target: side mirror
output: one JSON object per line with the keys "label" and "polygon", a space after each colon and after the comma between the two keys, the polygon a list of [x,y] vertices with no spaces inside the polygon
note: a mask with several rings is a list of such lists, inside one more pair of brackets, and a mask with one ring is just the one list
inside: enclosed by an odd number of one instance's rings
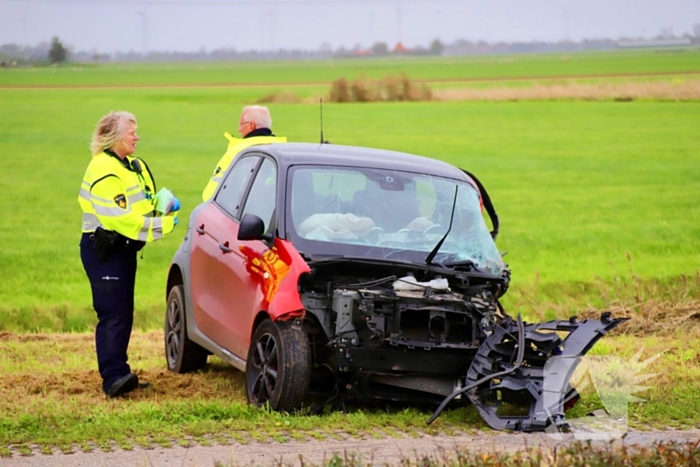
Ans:
{"label": "side mirror", "polygon": [[253,214],[247,213],[243,217],[240,223],[237,239],[241,241],[260,240],[270,242],[272,242],[274,238],[272,234],[268,234],[264,233],[264,223],[262,219]]}

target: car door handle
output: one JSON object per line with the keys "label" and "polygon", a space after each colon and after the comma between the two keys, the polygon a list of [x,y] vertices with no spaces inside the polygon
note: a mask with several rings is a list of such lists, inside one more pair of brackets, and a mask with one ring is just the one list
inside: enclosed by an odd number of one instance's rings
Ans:
{"label": "car door handle", "polygon": [[225,242],[225,243],[219,245],[220,250],[222,250],[225,254],[231,252],[231,250],[229,246],[229,242]]}
{"label": "car door handle", "polygon": [[205,232],[204,228],[204,224],[201,225],[196,227],[196,230],[198,234],[203,235]]}

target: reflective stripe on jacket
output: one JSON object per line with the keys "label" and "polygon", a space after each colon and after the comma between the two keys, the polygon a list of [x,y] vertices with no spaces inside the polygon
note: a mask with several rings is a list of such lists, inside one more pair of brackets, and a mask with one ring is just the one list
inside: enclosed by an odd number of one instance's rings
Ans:
{"label": "reflective stripe on jacket", "polygon": [[[99,225],[108,230],[116,231],[129,239],[148,242],[156,240],[171,232],[175,226],[173,216],[153,217],[154,209],[153,198],[156,187],[152,174],[143,161],[139,161],[143,169],[140,173],[126,167],[116,158],[103,152],[94,156],[89,164],[82,181],[78,199],[83,213],[82,232],[93,232]],[[134,158],[127,157],[130,167]]]}
{"label": "reflective stripe on jacket", "polygon": [[229,140],[229,144],[227,150],[218,163],[209,181],[202,194],[203,201],[206,201],[212,197],[236,155],[243,150],[251,146],[257,145],[279,143],[283,143],[287,142],[287,137],[261,136],[257,136],[243,139],[235,138],[227,132],[223,135]]}

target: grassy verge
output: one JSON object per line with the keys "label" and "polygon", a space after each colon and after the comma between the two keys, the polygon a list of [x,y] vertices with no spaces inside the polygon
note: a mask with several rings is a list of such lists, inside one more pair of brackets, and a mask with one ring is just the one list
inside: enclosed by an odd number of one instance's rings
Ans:
{"label": "grassy verge", "polygon": [[133,393],[119,400],[107,400],[101,392],[92,347],[92,336],[84,334],[24,335],[3,335],[0,339],[1,361],[0,391],[8,397],[0,405],[0,445],[22,446],[29,443],[39,446],[56,446],[66,448],[73,444],[93,443],[104,447],[112,441],[121,445],[146,444],[161,445],[170,443],[175,439],[208,435],[225,436],[244,443],[253,440],[280,439],[332,438],[338,430],[355,437],[369,435],[375,432],[399,430],[417,434],[421,432],[437,433],[441,425],[455,419],[467,426],[480,426],[477,414],[450,414],[434,427],[425,427],[426,413],[416,409],[386,407],[354,410],[347,414],[337,413],[320,416],[289,415],[252,407],[246,404],[242,374],[214,358],[205,370],[196,374],[180,375],[167,372],[163,366],[162,337],[158,332],[134,335],[130,356],[141,379],[151,381],[153,388]]}
{"label": "grassy verge", "polygon": [[[330,439],[341,433],[356,437],[390,435],[398,432],[414,435],[488,429],[472,407],[449,409],[429,427],[425,423],[433,408],[405,407],[386,405],[350,409],[347,413],[334,412],[321,415],[282,414],[246,405],[242,374],[214,358],[204,371],[187,375],[170,374],[165,368],[161,332],[134,334],[130,352],[132,365],[141,378],[152,382],[153,388],[134,392],[122,399],[107,400],[101,392],[95,361],[92,336],[88,334],[0,334],[0,341],[0,436],[0,447],[26,448],[30,445],[45,450],[55,447],[69,451],[72,446],[140,446],[171,445],[175,439],[205,440],[215,443],[217,438],[248,442],[253,440]],[[660,357],[643,370],[643,374],[655,374],[644,383],[650,388],[635,394],[646,402],[629,404],[629,421],[633,428],[697,427],[700,423],[700,401],[696,396],[700,388],[700,346],[697,333],[679,331],[666,337],[619,335],[601,340],[591,353],[597,355],[613,355],[627,360],[634,359],[638,351],[640,360],[662,353]],[[584,394],[582,399],[568,414],[568,418],[577,418],[600,406],[595,394]]]}
{"label": "grassy verge", "polygon": [[[581,467],[625,467],[629,466],[644,467],[694,467],[700,464],[700,451],[697,443],[661,443],[645,449],[616,448],[612,446],[596,447],[581,443],[577,443],[571,446],[550,449],[531,448],[515,453],[479,453],[469,449],[459,448],[428,456],[403,457],[395,464],[404,467],[552,467],[560,466]],[[346,452],[341,455],[336,453],[320,465],[330,467],[358,467],[376,464],[361,456]],[[298,461],[300,466],[314,467],[316,464],[306,462],[303,458]],[[216,463],[215,467],[223,467],[236,465]],[[295,465],[281,462],[275,465]]]}
{"label": "grassy verge", "polygon": [[[515,453],[507,452],[476,452],[470,448],[459,448],[444,451],[436,455],[416,456],[402,456],[400,460],[394,464],[403,467],[553,467],[561,466],[574,467],[695,467],[700,465],[700,450],[697,443],[659,443],[651,447],[642,449],[610,446],[594,446],[582,443],[576,443],[570,446],[555,448],[529,448]],[[350,452],[336,453],[320,464],[309,463],[302,456],[297,463],[301,467],[314,467],[318,465],[325,467],[358,467],[378,465],[369,458]],[[234,467],[236,463],[224,463],[216,462],[215,467]],[[297,464],[280,461],[275,466],[292,466]],[[385,466],[392,465],[381,463]]]}

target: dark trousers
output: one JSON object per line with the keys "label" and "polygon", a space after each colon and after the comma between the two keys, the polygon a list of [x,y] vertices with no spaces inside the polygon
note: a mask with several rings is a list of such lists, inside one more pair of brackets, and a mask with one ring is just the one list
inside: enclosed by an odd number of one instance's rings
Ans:
{"label": "dark trousers", "polygon": [[125,250],[115,253],[106,261],[98,260],[90,234],[84,233],[80,243],[81,259],[91,285],[93,303],[98,319],[95,336],[96,349],[99,371],[103,380],[103,389],[106,393],[116,380],[130,373],[127,352],[133,323],[134,301],[134,290],[137,264],[136,251]]}

